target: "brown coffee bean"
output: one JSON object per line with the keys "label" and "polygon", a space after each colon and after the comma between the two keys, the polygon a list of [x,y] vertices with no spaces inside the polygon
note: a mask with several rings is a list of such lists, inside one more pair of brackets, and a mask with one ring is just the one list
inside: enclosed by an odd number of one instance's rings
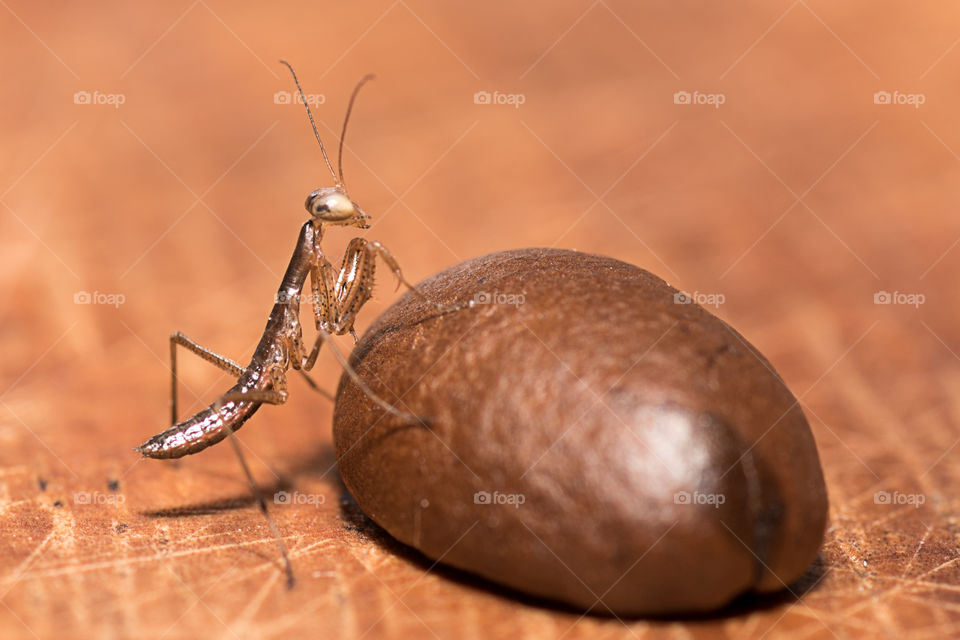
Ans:
{"label": "brown coffee bean", "polygon": [[716,610],[744,592],[778,591],[804,574],[816,557],[826,525],[827,497],[814,439],[794,397],[766,359],[732,328],[647,271],[610,258],[562,250],[530,249],[499,253],[458,264],[417,286],[430,299],[447,303],[475,299],[475,307],[444,315],[408,293],[374,322],[354,351],[352,363],[374,390],[403,409],[431,418],[428,424],[412,424],[385,413],[344,376],[339,387],[333,431],[343,480],[362,510],[394,537],[433,558],[529,594],[596,611],[623,614],[662,614]]}

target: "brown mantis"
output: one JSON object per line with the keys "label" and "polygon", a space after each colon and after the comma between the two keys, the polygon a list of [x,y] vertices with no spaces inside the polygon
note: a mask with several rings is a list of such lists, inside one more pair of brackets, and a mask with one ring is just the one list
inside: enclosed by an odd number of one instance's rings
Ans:
{"label": "brown mantis", "polygon": [[[311,217],[301,228],[295,249],[283,278],[261,339],[247,368],[204,347],[177,331],[170,337],[171,377],[171,427],[136,448],[146,458],[177,458],[198,452],[226,438],[230,441],[281,551],[289,587],[293,585],[293,574],[286,549],[233,435],[263,404],[283,404],[288,397],[286,373],[291,367],[302,373],[312,388],[324,394],[307,374],[315,365],[321,345],[327,342],[339,363],[358,387],[383,409],[406,420],[423,422],[422,418],[398,409],[375,394],[358,375],[329,337],[350,333],[357,342],[354,324],[358,311],[372,295],[376,258],[381,258],[406,288],[426,301],[424,296],[405,279],[396,260],[381,243],[358,237],[349,242],[339,271],[325,258],[320,246],[325,229],[331,225],[368,229],[370,217],[347,195],[342,172],[343,139],[355,99],[360,89],[372,76],[365,76],[355,88],[350,98],[339,142],[338,172],[334,172],[293,68],[288,62],[280,60],[291,71],[327,167],[336,186],[317,189],[308,195],[305,205]],[[237,378],[237,383],[207,407],[186,420],[177,423],[177,346],[185,348]],[[304,344],[299,316],[301,293],[308,277],[310,281],[317,337],[309,352]],[[448,313],[471,305],[445,305],[426,300],[440,312]]]}

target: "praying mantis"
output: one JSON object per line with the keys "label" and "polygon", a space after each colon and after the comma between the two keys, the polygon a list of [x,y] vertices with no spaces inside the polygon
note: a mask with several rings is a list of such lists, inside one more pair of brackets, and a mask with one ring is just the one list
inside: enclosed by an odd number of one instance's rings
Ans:
{"label": "praying mantis", "polygon": [[[357,342],[354,324],[357,314],[372,295],[377,258],[381,259],[407,289],[430,304],[440,313],[449,313],[469,306],[473,303],[446,305],[429,300],[404,278],[398,262],[383,244],[358,236],[349,242],[339,270],[322,253],[321,244],[325,230],[335,226],[367,229],[371,218],[349,196],[342,177],[343,140],[357,93],[373,76],[367,75],[355,87],[349,101],[339,143],[337,173],[333,169],[295,72],[288,62],[280,60],[292,74],[334,185],[313,190],[307,197],[305,207],[311,217],[302,225],[293,254],[284,274],[262,336],[249,363],[246,367],[199,344],[177,330],[170,338],[171,380],[171,427],[144,442],[135,449],[147,458],[177,458],[196,453],[225,439],[230,441],[280,549],[289,587],[295,582],[286,549],[233,434],[264,404],[283,404],[288,398],[287,373],[291,368],[302,373],[312,388],[323,393],[307,374],[315,365],[321,346],[327,343],[342,368],[358,387],[384,410],[405,420],[425,422],[425,418],[400,410],[374,393],[359,376],[330,338],[350,333]],[[206,408],[178,423],[177,378],[177,347],[184,348],[235,377],[238,381]],[[300,315],[301,295],[309,278],[317,336],[309,349],[304,341]]]}

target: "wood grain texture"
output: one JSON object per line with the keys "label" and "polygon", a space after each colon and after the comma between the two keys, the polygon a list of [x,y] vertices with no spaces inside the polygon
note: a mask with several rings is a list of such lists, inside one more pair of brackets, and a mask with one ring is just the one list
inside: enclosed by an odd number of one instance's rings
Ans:
{"label": "wood grain texture", "polygon": [[[960,127],[957,123],[960,10],[871,3],[783,2],[712,3],[485,3],[452,7],[433,2],[293,3],[269,8],[201,0],[144,7],[116,2],[43,5],[18,1],[0,5],[4,99],[0,103],[0,303],[0,637],[332,637],[715,638],[948,637],[960,634],[960,508],[956,491],[960,453],[960,313],[955,282],[960,262]],[[328,181],[302,111],[274,94],[293,90],[279,58],[291,60],[314,99],[321,133],[332,145],[353,83],[369,71],[378,75],[354,111],[344,164],[350,193],[375,219],[368,236],[386,243],[414,281],[465,258],[526,246],[559,246],[608,255],[651,270],[685,291],[724,296],[716,312],[765,353],[801,401],[821,453],[832,509],[821,559],[807,581],[774,599],[749,599],[718,615],[696,620],[622,620],[580,615],[516,597],[430,563],[390,540],[360,515],[339,484],[330,433],[331,405],[295,379],[287,406],[264,408],[238,435],[267,492],[286,491],[305,501],[273,508],[299,577],[297,589],[284,590],[274,544],[226,445],[176,463],[140,461],[131,448],[166,425],[168,405],[167,337],[173,329],[244,363],[260,333],[304,215],[303,197]],[[183,411],[197,411],[230,383],[206,363],[183,358]],[[386,275],[357,325],[364,327],[396,297]],[[724,95],[721,107],[675,104],[677,91]],[[524,95],[520,107],[474,103],[478,91]],[[924,96],[923,105],[873,103],[877,91]],[[874,303],[882,291],[924,295],[920,305]],[[329,353],[319,363],[320,383],[333,390],[340,372]],[[324,249],[337,255],[350,236],[331,231]],[[95,102],[120,93],[123,105],[75,103],[82,90]],[[77,304],[77,292],[95,293],[102,304]]]}

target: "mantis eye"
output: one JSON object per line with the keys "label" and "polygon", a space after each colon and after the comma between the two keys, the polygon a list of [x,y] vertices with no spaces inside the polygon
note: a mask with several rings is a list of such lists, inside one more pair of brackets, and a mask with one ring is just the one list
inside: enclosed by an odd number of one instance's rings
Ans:
{"label": "mantis eye", "polygon": [[309,208],[311,214],[320,219],[326,221],[341,221],[346,220],[356,215],[357,211],[351,200],[343,194],[338,192],[335,192],[324,195],[315,197],[311,202]]}

